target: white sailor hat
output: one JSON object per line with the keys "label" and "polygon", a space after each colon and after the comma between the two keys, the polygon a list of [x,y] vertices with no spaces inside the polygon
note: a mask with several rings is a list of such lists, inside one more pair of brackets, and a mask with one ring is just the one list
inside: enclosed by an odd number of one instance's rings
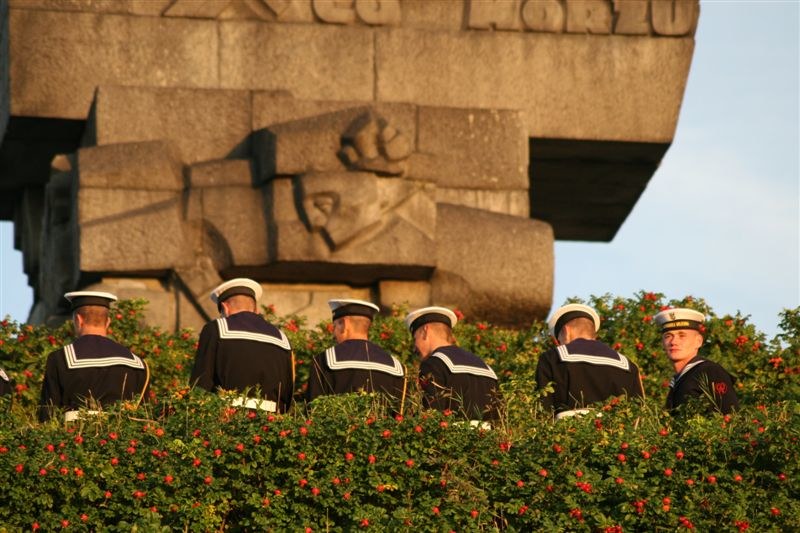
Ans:
{"label": "white sailor hat", "polygon": [[262,288],[260,284],[248,278],[235,278],[221,284],[212,290],[210,294],[210,299],[218,306],[227,299],[236,295],[244,295],[252,297],[259,303],[262,295]]}
{"label": "white sailor hat", "polygon": [[705,315],[695,310],[686,308],[675,308],[665,310],[658,313],[654,318],[655,323],[660,326],[662,332],[680,329],[691,329],[701,331],[705,319]]}
{"label": "white sailor hat", "polygon": [[435,306],[431,306],[415,310],[409,313],[405,319],[405,323],[412,335],[420,327],[427,323],[436,322],[445,324],[451,328],[455,326],[458,320],[456,314],[448,308]]}
{"label": "white sailor hat", "polygon": [[586,305],[574,303],[562,306],[555,311],[548,322],[550,335],[557,338],[563,326],[572,320],[578,318],[588,318],[592,320],[594,324],[594,329],[596,333],[600,327],[600,317],[594,309]]}
{"label": "white sailor hat", "polygon": [[376,313],[380,310],[378,306],[370,302],[356,299],[330,299],[328,304],[332,312],[332,319],[334,320],[346,316],[363,316],[372,319]]}
{"label": "white sailor hat", "polygon": [[110,307],[111,302],[117,301],[117,297],[112,293],[96,291],[75,291],[64,294],[64,298],[70,302],[72,311],[80,307],[90,305],[95,306]]}

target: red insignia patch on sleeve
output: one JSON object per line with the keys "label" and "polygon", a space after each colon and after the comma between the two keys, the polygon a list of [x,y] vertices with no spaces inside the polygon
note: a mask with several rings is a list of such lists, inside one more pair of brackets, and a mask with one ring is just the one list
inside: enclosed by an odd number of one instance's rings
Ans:
{"label": "red insignia patch on sleeve", "polygon": [[717,394],[722,395],[726,394],[728,390],[727,384],[719,382],[721,383],[714,383],[714,389]]}

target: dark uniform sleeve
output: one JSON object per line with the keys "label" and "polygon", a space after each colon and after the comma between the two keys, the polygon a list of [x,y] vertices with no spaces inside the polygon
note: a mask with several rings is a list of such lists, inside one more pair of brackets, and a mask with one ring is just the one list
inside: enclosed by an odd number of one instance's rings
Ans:
{"label": "dark uniform sleeve", "polygon": [[281,392],[281,397],[282,411],[286,411],[291,404],[295,388],[295,363],[294,352],[290,351],[290,361],[289,366],[282,382],[281,383],[286,384]]}
{"label": "dark uniform sleeve", "polygon": [[567,399],[564,394],[566,390],[563,383],[559,383],[559,380],[556,367],[555,350],[548,350],[541,355],[537,363],[536,376],[537,388],[542,391],[549,383],[553,382],[554,392],[547,395],[542,398],[542,404],[546,411],[552,411],[555,407],[567,404]]}
{"label": "dark uniform sleeve", "polygon": [[53,408],[62,406],[63,400],[59,376],[58,356],[63,358],[63,351],[59,350],[49,354],[47,360],[40,400],[39,419],[42,422],[49,420],[53,415]]}
{"label": "dark uniform sleeve", "polygon": [[309,380],[306,392],[306,401],[310,402],[319,396],[332,393],[332,385],[329,380],[330,378],[324,364],[324,354],[314,356],[309,374]]}
{"label": "dark uniform sleeve", "polygon": [[450,408],[449,387],[444,363],[436,359],[428,358],[420,364],[419,382],[423,397],[423,407],[443,411]]}
{"label": "dark uniform sleeve", "polygon": [[725,369],[715,363],[714,365],[704,365],[708,367],[703,369],[703,373],[707,378],[707,387],[709,387],[713,396],[715,404],[723,414],[727,414],[738,408],[738,398],[735,392],[733,380],[730,375]]}
{"label": "dark uniform sleeve", "polygon": [[195,385],[209,391],[215,391],[214,378],[218,340],[219,342],[216,322],[213,321],[206,324],[201,331],[193,369],[190,380],[190,385]]}
{"label": "dark uniform sleeve", "polygon": [[645,397],[643,385],[638,367],[638,366],[631,362],[631,368],[632,380],[633,382],[630,389],[627,389],[629,398],[643,398]]}

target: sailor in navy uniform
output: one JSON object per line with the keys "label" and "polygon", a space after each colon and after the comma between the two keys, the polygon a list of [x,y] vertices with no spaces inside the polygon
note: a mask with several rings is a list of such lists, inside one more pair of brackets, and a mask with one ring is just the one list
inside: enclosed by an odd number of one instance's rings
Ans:
{"label": "sailor in navy uniform", "polygon": [[4,370],[0,367],[0,396],[9,396],[13,393],[14,389],[14,384]]}
{"label": "sailor in navy uniform", "polygon": [[586,406],[618,396],[645,397],[637,366],[625,356],[595,338],[600,326],[600,319],[594,308],[581,304],[568,304],[557,309],[548,322],[550,333],[558,345],[541,355],[537,364],[536,375],[537,387],[542,390],[551,382],[555,391],[542,398],[544,409],[554,410],[555,418],[559,419],[588,412]]}
{"label": "sailor in navy uniform", "polygon": [[120,400],[131,401],[138,405],[146,396],[149,384],[149,373],[146,363],[127,348],[108,338],[107,333],[110,322],[109,309],[110,303],[117,300],[116,296],[106,292],[82,291],[66,293],[65,298],[71,303],[76,341],[48,355],[41,395],[39,418],[44,422],[54,415],[55,408],[66,408],[65,421],[76,420],[79,408],[87,407],[90,412],[99,411],[101,407]]}
{"label": "sailor in navy uniform", "polygon": [[725,415],[738,407],[738,398],[734,389],[734,379],[721,365],[698,356],[698,352],[704,341],[701,331],[705,320],[703,313],[690,309],[679,308],[665,310],[657,314],[654,318],[655,323],[662,328],[662,345],[676,372],[670,382],[666,407],[671,410],[687,402],[688,398],[697,397],[712,400],[714,407]]}
{"label": "sailor in navy uniform", "polygon": [[257,306],[262,294],[262,287],[256,282],[246,278],[237,278],[221,284],[211,292],[210,298],[218,307],[221,317],[206,324],[201,331],[190,383],[209,391],[230,390],[253,395],[259,388],[261,398],[245,397],[234,398],[233,405],[273,412],[284,412],[289,408],[294,390],[294,360],[289,340],[281,330],[257,313]]}
{"label": "sailor in navy uniform", "polygon": [[388,395],[396,406],[401,406],[405,393],[405,369],[398,359],[368,340],[368,333],[374,316],[379,310],[378,306],[366,301],[350,299],[335,299],[328,302],[332,312],[333,334],[337,344],[314,358],[310,373],[306,399],[310,402],[322,395],[339,394],[359,391],[378,392]]}
{"label": "sailor in navy uniform", "polygon": [[405,322],[414,339],[415,348],[422,360],[419,375],[419,382],[422,389],[424,407],[441,411],[450,410],[463,416],[468,419],[478,421],[491,421],[497,419],[500,396],[496,373],[477,356],[456,346],[452,330],[458,321],[454,312],[447,308],[434,306],[415,310],[407,315]]}

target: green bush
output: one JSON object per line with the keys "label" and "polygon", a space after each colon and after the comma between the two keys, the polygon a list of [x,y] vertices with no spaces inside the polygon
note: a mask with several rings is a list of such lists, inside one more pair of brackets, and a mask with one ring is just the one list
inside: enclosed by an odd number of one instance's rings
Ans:
{"label": "green bush", "polygon": [[[151,402],[134,411],[115,405],[103,415],[65,426],[57,421],[39,424],[35,418],[45,356],[70,339],[70,325],[55,329],[3,321],[0,336],[3,366],[17,383],[16,396],[0,405],[0,531],[35,530],[121,531],[142,530],[350,531],[355,529],[444,531],[483,530],[658,531],[662,530],[787,531],[800,529],[800,446],[800,308],[783,312],[780,335],[769,341],[741,315],[717,317],[701,299],[666,302],[660,294],[641,293],[632,298],[599,297],[590,302],[604,317],[602,339],[631,357],[641,368],[648,398],[643,402],[609,401],[590,416],[555,423],[542,409],[532,380],[538,355],[550,347],[545,324],[537,322],[527,331],[504,330],[466,320],[455,329],[460,344],[485,358],[499,374],[506,402],[502,423],[490,432],[469,427],[451,415],[422,410],[414,390],[402,416],[394,417],[378,397],[357,394],[322,398],[279,417],[230,407],[226,399],[187,386],[197,337],[191,332],[167,333],[141,325],[142,301],[120,302],[113,316],[112,335],[148,360],[153,374]],[[659,334],[651,319],[664,305],[693,307],[708,313],[706,353],[735,374],[742,408],[734,416],[695,416],[690,408],[680,416],[671,416],[662,409],[671,368],[661,350]],[[332,342],[327,323],[308,328],[299,317],[278,318],[266,308],[267,318],[281,324],[291,339],[298,361],[298,394],[302,394],[311,359]],[[391,316],[378,318],[372,330],[373,340],[397,354],[413,376],[416,360],[399,309]]]}

